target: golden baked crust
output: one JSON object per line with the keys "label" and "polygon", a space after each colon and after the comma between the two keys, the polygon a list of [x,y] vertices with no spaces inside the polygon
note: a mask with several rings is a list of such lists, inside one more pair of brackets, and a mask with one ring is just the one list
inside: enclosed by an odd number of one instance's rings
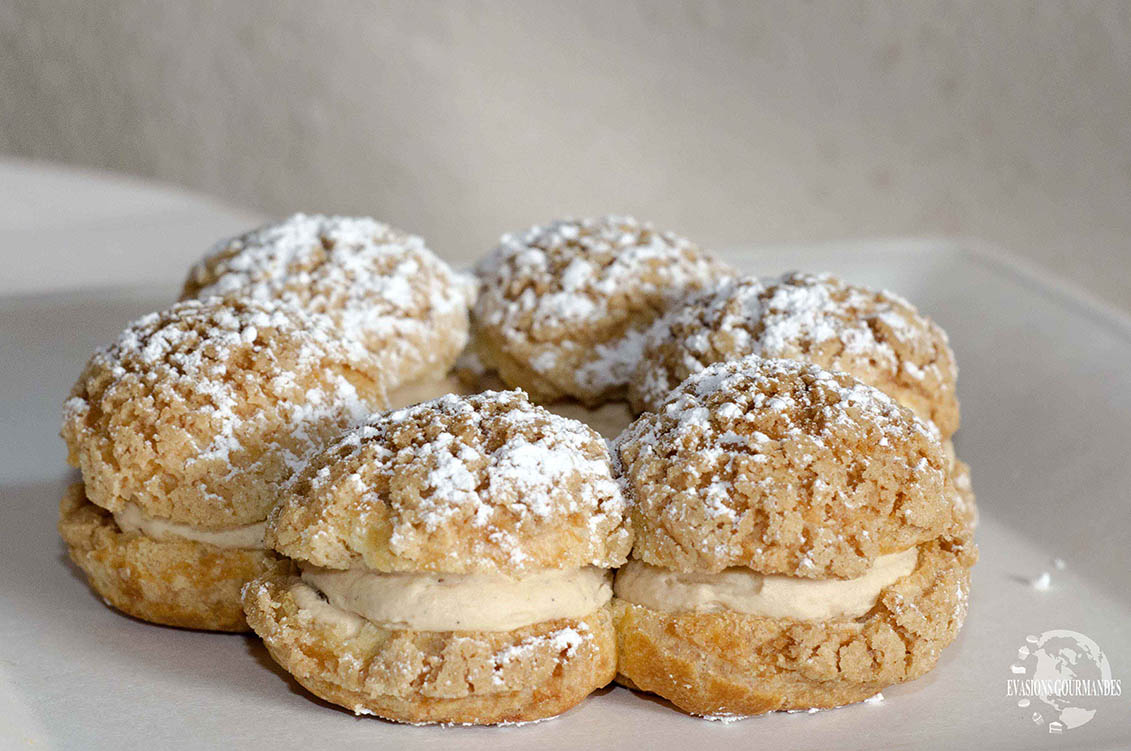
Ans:
{"label": "golden baked crust", "polygon": [[970,573],[978,553],[972,542],[950,537],[921,544],[916,570],[883,590],[873,610],[858,619],[807,623],[732,612],[661,612],[614,598],[613,609],[617,633],[618,681],[637,689],[657,693],[685,711],[705,716],[750,715],[774,710],[828,708],[861,701],[888,686],[917,678],[934,667],[942,649],[954,640],[966,615]]}
{"label": "golden baked crust", "polygon": [[889,292],[847,284],[834,277],[793,272],[775,280],[761,280],[751,277],[729,280],[692,298],[670,312],[649,332],[647,344],[629,388],[629,397],[636,411],[655,410],[673,388],[690,375],[715,362],[738,359],[746,355],[803,360],[830,370],[844,371],[888,394],[924,419],[933,421],[946,439],[959,425],[959,407],[956,395],[957,368],[944,331],[905,300]]}
{"label": "golden baked crust", "polygon": [[389,389],[423,375],[447,372],[468,339],[468,311],[475,290],[473,281],[457,273],[427,248],[422,239],[369,218],[297,214],[285,220],[219,243],[210,254],[190,270],[181,299],[221,296],[286,301],[311,313],[326,314],[344,335],[355,337],[379,360]]}
{"label": "golden baked crust", "polygon": [[532,405],[522,391],[484,393],[467,397],[452,395],[401,410],[377,415],[313,458],[284,493],[268,520],[267,544],[290,557],[333,568],[346,568],[360,561],[375,571],[520,572],[539,568],[616,567],[625,561],[631,543],[625,498],[613,476],[608,446],[592,429]]}
{"label": "golden baked crust", "polygon": [[608,216],[592,219],[559,221],[502,238],[500,245],[476,267],[481,289],[473,313],[478,354],[509,384],[526,390],[540,403],[571,396],[590,405],[623,397],[641,351],[645,331],[674,301],[734,272],[688,240],[627,217]]}
{"label": "golden baked crust", "polygon": [[226,301],[185,301],[131,323],[115,343],[94,353],[65,403],[62,431],[71,464],[81,469],[90,501],[115,512],[131,501],[148,515],[203,528],[222,528],[262,521],[276,501],[278,486],[309,453],[386,403],[384,389],[374,380],[367,352],[349,349],[321,320],[278,302]]}
{"label": "golden baked crust", "polygon": [[253,581],[243,590],[247,620],[262,639],[274,659],[315,695],[360,714],[370,713],[396,721],[414,723],[462,723],[485,724],[527,722],[557,715],[582,701],[588,694],[610,682],[615,672],[615,641],[608,604],[585,618],[548,621],[508,632],[428,632],[386,629],[365,620],[356,634],[317,618],[297,604],[290,588],[303,585],[297,577],[273,574]]}
{"label": "golden baked crust", "polygon": [[832,373],[796,360],[771,360],[754,357],[711,365],[688,378],[656,412],[646,412],[619,438],[618,447],[625,486],[633,504],[631,516],[635,534],[634,558],[675,570],[716,572],[728,566],[746,566],[758,572],[816,578],[849,578],[861,575],[878,555],[910,548],[960,526],[949,461],[933,429],[886,395],[844,373]]}
{"label": "golden baked crust", "polygon": [[83,485],[80,481],[70,486],[61,501],[58,528],[72,560],[85,573],[92,588],[112,606],[134,617],[165,625],[221,631],[248,631],[240,600],[241,589],[248,580],[269,573],[282,574],[290,570],[291,564],[267,550],[226,549],[195,541],[158,541],[138,533],[120,531],[110,514],[87,500]]}

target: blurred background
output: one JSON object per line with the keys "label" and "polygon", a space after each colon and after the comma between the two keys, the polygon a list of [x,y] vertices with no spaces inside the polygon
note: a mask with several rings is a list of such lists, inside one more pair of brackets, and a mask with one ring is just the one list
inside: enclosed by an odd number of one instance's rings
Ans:
{"label": "blurred background", "polygon": [[0,151],[7,159],[55,161],[155,178],[209,194],[255,214],[283,215],[298,210],[370,214],[425,236],[436,250],[450,257],[474,256],[490,248],[500,233],[561,216],[629,211],[715,248],[895,236],[954,236],[985,239],[1073,281],[1114,306],[1131,310],[1131,3],[1115,1],[676,2],[671,0],[540,2],[308,2],[271,0],[157,2],[0,0]]}

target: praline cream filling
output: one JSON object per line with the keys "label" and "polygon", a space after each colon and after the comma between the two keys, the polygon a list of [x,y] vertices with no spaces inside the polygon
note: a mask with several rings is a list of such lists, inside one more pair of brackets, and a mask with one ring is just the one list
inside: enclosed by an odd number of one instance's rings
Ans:
{"label": "praline cream filling", "polygon": [[119,528],[126,532],[137,532],[151,538],[162,541],[190,540],[230,549],[252,549],[264,547],[265,521],[218,530],[203,529],[150,516],[144,513],[136,504],[127,503],[112,515]]}
{"label": "praline cream filling", "polygon": [[779,575],[763,575],[745,568],[733,567],[717,573],[682,573],[632,560],[619,570],[613,587],[618,598],[659,611],[710,611],[729,610],[747,614],[800,621],[815,621],[862,616],[873,607],[881,591],[914,570],[918,559],[917,547],[902,552],[879,556],[865,574],[855,579],[812,579]]}
{"label": "praline cream filling", "polygon": [[316,615],[356,629],[358,616],[386,628],[426,631],[509,631],[536,623],[565,618],[580,618],[591,614],[612,598],[611,571],[595,567],[561,570],[539,570],[515,579],[499,574],[383,573],[360,568],[338,570],[302,565],[302,583],[293,590],[299,605]]}

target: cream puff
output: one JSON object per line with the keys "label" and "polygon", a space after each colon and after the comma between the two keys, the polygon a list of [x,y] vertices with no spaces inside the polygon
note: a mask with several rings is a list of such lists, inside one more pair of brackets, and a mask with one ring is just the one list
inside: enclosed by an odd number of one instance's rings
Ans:
{"label": "cream puff", "polygon": [[612,569],[624,562],[631,543],[624,500],[605,441],[588,427],[533,406],[521,391],[447,397],[376,416],[313,459],[286,489],[267,523],[267,543],[296,563],[296,574],[269,573],[249,583],[243,592],[247,619],[276,661],[314,694],[350,710],[407,723],[495,724],[528,722],[560,714],[609,682],[615,674],[615,649],[610,606]]}
{"label": "cream puff", "polygon": [[470,277],[457,273],[427,248],[422,239],[366,217],[351,217],[298,214],[220,243],[190,271],[182,292],[182,299],[203,299],[214,296],[260,300],[281,300],[312,313],[326,315],[344,336],[357,338],[379,360],[386,387],[391,391],[403,386],[412,388],[444,378],[468,339],[468,311],[475,289]]}
{"label": "cream puff", "polygon": [[472,311],[476,346],[485,365],[495,370],[506,384],[528,391],[539,404],[570,398],[589,406],[623,398],[642,351],[645,332],[672,303],[733,273],[731,269],[688,240],[628,217],[607,216],[593,219],[557,221],[502,238],[498,247],[476,266],[480,292]]}
{"label": "cream puff", "polygon": [[683,379],[716,362],[738,359],[747,355],[804,360],[828,369],[846,372],[881,390],[937,428],[953,462],[952,470],[971,528],[976,524],[977,513],[967,465],[955,459],[950,439],[959,426],[959,405],[956,394],[957,365],[944,330],[897,294],[849,284],[831,276],[792,272],[775,279],[735,278],[686,299],[653,326],[629,389],[629,399],[636,412],[655,409]]}
{"label": "cream puff", "polygon": [[662,696],[687,712],[708,717],[745,716],[769,711],[833,707],[866,699],[887,686],[917,678],[935,666],[942,649],[954,639],[966,616],[970,574],[976,555],[937,431],[886,395],[845,373],[833,373],[800,361],[748,358],[711,365],[688,377],[655,411],[642,414],[617,443],[636,536],[630,562],[617,573],[614,604],[620,682]]}
{"label": "cream puff", "polygon": [[846,372],[884,392],[936,426],[945,440],[959,427],[959,407],[956,395],[957,366],[945,332],[908,302],[892,293],[849,284],[831,276],[793,272],[772,280],[744,277],[730,280],[694,296],[672,310],[651,332],[628,392],[635,411],[655,410],[685,378],[716,362],[739,359],[747,355],[803,360],[827,369]]}
{"label": "cream puff", "polygon": [[59,530],[75,563],[85,572],[93,588],[112,606],[137,618],[168,625],[227,631],[247,630],[240,602],[241,586],[256,575],[283,570],[288,565],[263,545],[264,523],[282,485],[309,454],[386,404],[384,387],[374,379],[367,353],[347,347],[325,322],[279,302],[185,301],[131,323],[113,344],[93,354],[65,403],[62,431],[70,463],[80,469],[83,481],[70,489],[61,503]]}

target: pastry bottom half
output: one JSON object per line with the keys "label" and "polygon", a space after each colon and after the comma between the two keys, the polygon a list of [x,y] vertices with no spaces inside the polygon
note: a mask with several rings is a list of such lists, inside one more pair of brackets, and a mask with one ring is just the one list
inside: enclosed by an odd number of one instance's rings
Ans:
{"label": "pastry bottom half", "polygon": [[916,570],[883,590],[871,611],[857,619],[809,622],[763,617],[732,611],[661,612],[615,598],[612,604],[617,638],[618,682],[631,688],[658,694],[688,713],[705,716],[747,716],[778,710],[830,708],[861,701],[890,685],[918,678],[935,666],[942,650],[955,638],[966,616],[971,567],[978,557],[971,540],[940,539],[921,545]]}
{"label": "pastry bottom half", "polygon": [[582,618],[542,622],[507,632],[450,631],[440,632],[387,628],[360,618],[354,628],[320,618],[297,603],[292,588],[306,585],[292,575],[268,575],[250,583],[243,592],[247,621],[263,641],[273,658],[313,694],[360,714],[371,714],[404,723],[487,724],[531,722],[560,714],[612,680],[615,673],[615,641],[609,604]]}
{"label": "pastry bottom half", "polygon": [[164,541],[151,538],[137,532],[122,532],[111,514],[87,499],[83,483],[70,485],[61,502],[58,528],[72,560],[85,574],[92,588],[109,604],[128,615],[158,624],[206,630],[240,632],[248,630],[240,599],[241,588],[248,581],[269,572],[287,572],[292,564],[267,550],[229,549],[191,540]]}

